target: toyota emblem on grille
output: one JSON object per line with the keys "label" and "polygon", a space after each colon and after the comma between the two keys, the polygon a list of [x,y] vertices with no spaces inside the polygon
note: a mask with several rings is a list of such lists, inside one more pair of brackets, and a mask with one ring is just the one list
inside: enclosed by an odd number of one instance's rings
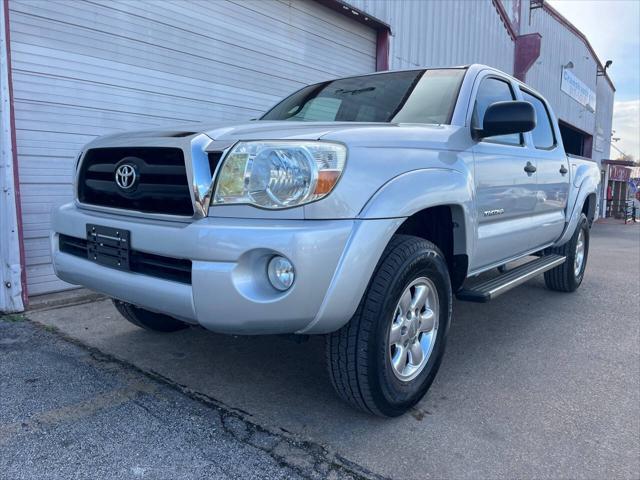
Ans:
{"label": "toyota emblem on grille", "polygon": [[136,183],[137,179],[137,173],[135,168],[132,164],[124,163],[117,167],[115,174],[115,180],[117,184],[120,188],[124,190],[128,190],[132,188]]}

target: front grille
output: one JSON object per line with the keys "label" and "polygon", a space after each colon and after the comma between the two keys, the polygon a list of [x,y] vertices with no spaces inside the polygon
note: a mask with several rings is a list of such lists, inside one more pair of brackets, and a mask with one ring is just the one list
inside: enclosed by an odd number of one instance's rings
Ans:
{"label": "front grille", "polygon": [[[191,284],[191,278],[192,262],[188,260],[162,256],[134,250],[131,250],[129,256],[129,270],[133,272],[173,281],[186,284]],[[87,259],[88,253],[87,240],[62,234],[59,234],[59,248],[61,252]]]}
{"label": "front grille", "polygon": [[[119,147],[115,148],[97,148],[88,150],[84,157],[78,178],[78,200],[83,203],[121,209],[134,210],[147,213],[157,213],[190,216],[194,213],[183,153],[180,148],[152,147]],[[116,169],[123,164],[129,164],[136,172],[136,181],[132,187],[126,190],[116,184]]]}

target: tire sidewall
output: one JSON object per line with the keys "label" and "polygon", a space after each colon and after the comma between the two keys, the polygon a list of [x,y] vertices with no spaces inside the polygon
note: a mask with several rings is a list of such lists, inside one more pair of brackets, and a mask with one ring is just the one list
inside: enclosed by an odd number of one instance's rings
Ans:
{"label": "tire sidewall", "polygon": [[111,300],[120,314],[131,323],[143,329],[155,332],[168,333],[174,332],[188,328],[188,324],[165,314],[155,313],[116,299]]}
{"label": "tire sidewall", "polygon": [[[405,412],[422,398],[435,378],[444,352],[452,314],[452,292],[446,263],[442,255],[438,250],[427,248],[418,251],[404,261],[391,282],[391,288],[386,292],[382,307],[378,313],[377,323],[372,332],[374,337],[371,344],[376,346],[370,350],[369,366],[375,370],[369,373],[374,382],[371,386],[374,401],[384,415],[395,416]],[[399,298],[409,284],[418,277],[428,277],[436,287],[439,305],[438,330],[435,343],[427,364],[416,378],[408,382],[401,381],[394,375],[389,358],[389,330]]]}
{"label": "tire sidewall", "polygon": [[[590,244],[588,221],[585,215],[582,214],[570,243],[570,248],[567,257],[568,277],[572,290],[577,289],[583,281],[588,259],[589,248]],[[574,268],[576,253],[576,248],[580,231],[583,231],[584,237],[584,256],[581,269],[579,275],[576,276]]]}

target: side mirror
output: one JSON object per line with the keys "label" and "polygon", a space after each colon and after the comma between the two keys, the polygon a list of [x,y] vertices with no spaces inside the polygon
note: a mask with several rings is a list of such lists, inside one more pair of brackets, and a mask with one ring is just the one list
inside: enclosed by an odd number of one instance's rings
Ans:
{"label": "side mirror", "polygon": [[535,110],[531,103],[524,101],[503,101],[491,104],[486,111],[482,123],[483,129],[473,129],[474,138],[479,139],[493,136],[527,132],[533,130],[536,125],[536,115]]}

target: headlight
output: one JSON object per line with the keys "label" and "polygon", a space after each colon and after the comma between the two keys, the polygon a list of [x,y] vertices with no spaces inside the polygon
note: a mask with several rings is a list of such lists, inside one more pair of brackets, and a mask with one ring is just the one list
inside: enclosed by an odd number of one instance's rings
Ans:
{"label": "headlight", "polygon": [[327,195],[334,188],[340,177],[344,168],[346,159],[346,147],[341,144],[327,142],[299,141],[259,141],[254,142],[239,142],[227,155],[217,177],[213,200],[212,204],[249,204],[264,208],[275,209],[297,206],[317,200]]}

